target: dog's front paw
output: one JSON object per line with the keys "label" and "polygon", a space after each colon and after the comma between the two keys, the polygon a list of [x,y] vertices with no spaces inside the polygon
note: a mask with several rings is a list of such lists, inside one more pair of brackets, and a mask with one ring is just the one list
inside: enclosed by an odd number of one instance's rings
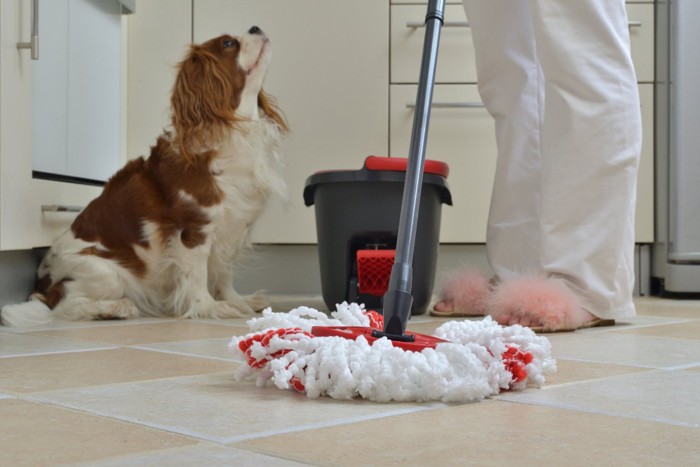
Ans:
{"label": "dog's front paw", "polygon": [[266,290],[258,290],[252,294],[244,296],[243,298],[247,304],[253,311],[258,312],[262,311],[270,306],[270,302],[266,294]]}
{"label": "dog's front paw", "polygon": [[245,317],[250,316],[253,312],[251,307],[241,300],[235,301],[213,301],[204,306],[199,306],[192,309],[183,316],[184,318],[215,319],[221,319]]}
{"label": "dog's front paw", "polygon": [[132,318],[137,318],[141,313],[131,300],[125,298],[121,300],[97,302],[96,310],[100,310],[94,316],[94,320],[124,320]]}

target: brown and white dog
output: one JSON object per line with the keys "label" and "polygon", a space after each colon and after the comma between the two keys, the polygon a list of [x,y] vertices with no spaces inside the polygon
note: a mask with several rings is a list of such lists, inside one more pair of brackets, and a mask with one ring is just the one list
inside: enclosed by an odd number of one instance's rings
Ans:
{"label": "brown and white dog", "polygon": [[277,152],[278,139],[288,130],[285,121],[262,88],[270,60],[270,41],[257,26],[239,37],[224,35],[192,47],[179,68],[171,99],[172,128],[159,137],[148,158],[132,160],[108,181],[102,193],[81,212],[68,231],[55,241],[38,269],[37,291],[28,303],[4,306],[1,319],[5,325],[39,324],[55,318],[72,320],[123,319],[139,316],[169,316],[191,318],[225,318],[241,316],[265,306],[265,298],[259,293],[243,298],[233,288],[233,264],[241,251],[250,246],[249,233],[271,194],[285,192]]}

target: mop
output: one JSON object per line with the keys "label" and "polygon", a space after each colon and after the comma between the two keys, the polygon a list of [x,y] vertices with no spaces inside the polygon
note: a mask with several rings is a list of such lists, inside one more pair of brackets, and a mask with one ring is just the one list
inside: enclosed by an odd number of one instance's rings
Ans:
{"label": "mop", "polygon": [[254,377],[258,386],[265,386],[270,380],[278,388],[298,391],[312,398],[327,396],[337,399],[352,399],[358,397],[377,402],[400,401],[418,401],[466,402],[477,401],[505,390],[515,390],[544,384],[545,375],[556,370],[549,340],[520,325],[502,327],[488,317],[477,321],[449,321],[440,326],[431,337],[441,341],[434,346],[424,346],[423,350],[406,350],[387,337],[378,338],[372,342],[363,335],[353,338],[338,336],[314,336],[313,327],[355,326],[382,329],[382,316],[359,305],[343,303],[330,316],[311,308],[301,307],[286,313],[277,313],[265,309],[262,316],[249,321],[252,332],[245,336],[232,338],[231,347],[246,363],[235,372],[238,381]]}
{"label": "mop", "polygon": [[360,305],[343,303],[329,316],[315,309],[303,307],[284,313],[274,313],[269,309],[248,322],[252,332],[242,337],[233,337],[230,346],[246,363],[235,375],[238,380],[254,377],[260,387],[271,381],[280,389],[293,389],[313,398],[323,396],[339,399],[362,398],[378,402],[399,401],[428,401],[461,402],[476,401],[505,390],[521,389],[529,385],[542,386],[545,375],[557,370],[548,340],[519,325],[503,327],[487,317],[479,321],[445,322],[432,336],[405,331],[412,305],[412,264],[428,128],[440,33],[444,18],[444,0],[430,0],[426,17],[426,31],[416,105],[399,221],[396,254],[389,281],[388,289],[383,298],[383,316]]}

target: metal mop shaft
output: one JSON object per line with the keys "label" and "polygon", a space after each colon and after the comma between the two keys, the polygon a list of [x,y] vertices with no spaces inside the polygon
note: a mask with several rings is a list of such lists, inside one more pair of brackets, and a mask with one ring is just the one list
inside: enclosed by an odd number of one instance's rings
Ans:
{"label": "metal mop shaft", "polygon": [[421,195],[424,161],[431,106],[441,27],[444,21],[444,0],[430,0],[425,22],[426,28],[422,59],[407,169],[403,194],[398,231],[395,261],[392,269],[388,288],[383,298],[384,332],[379,334],[398,340],[411,339],[404,333],[410,314],[413,300],[412,291],[413,267],[412,267],[419,206]]}

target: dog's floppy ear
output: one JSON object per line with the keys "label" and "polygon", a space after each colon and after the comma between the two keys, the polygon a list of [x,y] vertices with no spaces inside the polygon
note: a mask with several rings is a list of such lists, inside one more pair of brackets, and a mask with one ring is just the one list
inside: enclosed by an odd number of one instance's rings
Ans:
{"label": "dog's floppy ear", "polygon": [[[243,86],[245,77],[224,69],[219,59],[212,53],[198,46],[192,46],[189,54],[185,60],[180,63],[171,98],[172,122],[180,151],[189,161],[192,157],[190,151],[206,142],[217,141],[223,136],[223,132],[232,126],[236,120],[235,111],[240,99],[240,90]],[[235,80],[242,80],[238,84]]]}
{"label": "dog's floppy ear", "polygon": [[270,118],[278,125],[282,133],[287,133],[289,130],[288,124],[283,116],[274,99],[262,90],[261,90],[258,96],[258,107]]}

